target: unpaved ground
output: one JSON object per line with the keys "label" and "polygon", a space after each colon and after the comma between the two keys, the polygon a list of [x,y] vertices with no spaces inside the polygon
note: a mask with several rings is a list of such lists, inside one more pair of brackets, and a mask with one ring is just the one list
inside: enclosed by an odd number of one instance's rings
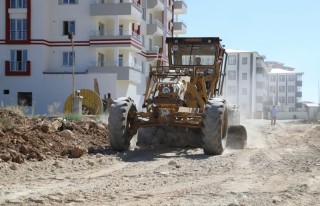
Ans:
{"label": "unpaved ground", "polygon": [[248,132],[248,147],[243,150],[226,150],[222,156],[211,156],[203,155],[202,149],[173,149],[160,147],[139,149],[125,153],[115,153],[108,149],[102,150],[95,154],[86,154],[80,158],[72,159],[65,157],[48,157],[42,161],[27,161],[22,164],[7,162],[0,162],[0,205],[162,205],[283,205],[320,205],[320,126],[295,122],[280,122],[275,126],[270,126],[270,121],[258,120],[249,120],[245,122]]}

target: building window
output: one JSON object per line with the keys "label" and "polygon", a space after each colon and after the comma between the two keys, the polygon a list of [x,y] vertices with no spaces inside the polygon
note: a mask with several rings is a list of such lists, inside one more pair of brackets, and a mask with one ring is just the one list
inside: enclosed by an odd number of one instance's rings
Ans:
{"label": "building window", "polygon": [[8,95],[10,93],[8,89],[4,89],[3,92],[4,95]]}
{"label": "building window", "polygon": [[236,80],[236,71],[228,71],[228,80]]}
{"label": "building window", "polygon": [[123,54],[119,54],[118,59],[118,65],[119,67],[123,67]]}
{"label": "building window", "polygon": [[98,36],[104,36],[105,34],[105,25],[103,23],[99,22],[98,29]]}
{"label": "building window", "polygon": [[301,97],[297,97],[296,99],[297,103],[301,103],[302,102],[302,98]]}
{"label": "building window", "polygon": [[10,22],[10,39],[13,40],[26,40],[27,38],[27,20],[25,19],[11,19]]}
{"label": "building window", "polygon": [[297,87],[297,92],[302,92],[302,87]]}
{"label": "building window", "polygon": [[98,67],[104,67],[105,63],[104,65],[104,54],[100,53],[98,53]]}
{"label": "building window", "polygon": [[27,8],[27,0],[10,0],[10,8]]}
{"label": "building window", "polygon": [[288,97],[288,103],[294,103],[294,97]]}
{"label": "building window", "polygon": [[279,75],[279,82],[285,82],[285,75]]}
{"label": "building window", "polygon": [[144,75],[145,71],[145,66],[144,62],[142,62],[141,67],[141,71]]}
{"label": "building window", "polygon": [[242,63],[243,65],[247,64],[247,57],[243,57],[242,59]]}
{"label": "building window", "polygon": [[18,105],[21,106],[32,106],[32,92],[18,92]]}
{"label": "building window", "polygon": [[71,33],[75,34],[75,21],[63,21],[63,35],[69,35],[67,34]]}
{"label": "building window", "polygon": [[63,64],[61,65],[69,67],[72,66],[73,62],[73,57],[72,52],[63,52]]}
{"label": "building window", "polygon": [[228,95],[236,95],[236,87],[234,86],[229,86],[228,89]]}
{"label": "building window", "polygon": [[124,26],[123,25],[119,25],[119,36],[123,36],[124,34]]}
{"label": "building window", "polygon": [[27,50],[11,50],[10,65],[10,71],[26,71],[27,67]]}
{"label": "building window", "polygon": [[294,107],[289,107],[289,112],[294,112]]}
{"label": "building window", "polygon": [[145,47],[145,36],[143,34],[141,37],[142,42],[142,46]]}
{"label": "building window", "polygon": [[279,86],[279,93],[285,93],[285,86]]}
{"label": "building window", "polygon": [[302,75],[297,75],[296,77],[297,81],[302,81]]}
{"label": "building window", "polygon": [[270,89],[270,93],[275,93],[275,86],[271,86],[269,87]]}
{"label": "building window", "polygon": [[258,67],[262,67],[262,65],[263,59],[261,58],[256,58],[256,66]]}
{"label": "building window", "polygon": [[281,103],[285,103],[285,97],[279,97],[279,102]]}
{"label": "building window", "polygon": [[228,58],[228,64],[231,65],[235,65],[236,63],[236,55],[229,55]]}
{"label": "building window", "polygon": [[288,86],[288,92],[295,92],[295,87],[293,86]]}
{"label": "building window", "polygon": [[247,88],[242,88],[242,95],[247,95]]}
{"label": "building window", "polygon": [[295,76],[293,75],[289,75],[288,77],[288,81],[295,81]]}
{"label": "building window", "polygon": [[78,4],[78,0],[59,0],[59,4],[61,5],[66,4],[70,5],[73,4]]}
{"label": "building window", "polygon": [[276,75],[270,75],[270,82],[275,82],[276,80]]}
{"label": "building window", "polygon": [[247,80],[247,73],[242,73],[242,80]]}
{"label": "building window", "polygon": [[142,19],[146,21],[146,15],[147,11],[146,8],[143,8],[142,11]]}

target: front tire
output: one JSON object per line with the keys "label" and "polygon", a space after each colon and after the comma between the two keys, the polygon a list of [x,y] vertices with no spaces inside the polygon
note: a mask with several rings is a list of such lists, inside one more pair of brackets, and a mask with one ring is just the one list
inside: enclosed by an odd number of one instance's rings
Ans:
{"label": "front tire", "polygon": [[226,147],[226,143],[228,130],[228,115],[226,103],[223,99],[214,98],[209,100],[205,108],[205,115],[203,123],[202,130],[203,149],[205,154],[210,155],[221,155]]}
{"label": "front tire", "polygon": [[130,140],[132,139],[133,135],[137,133],[137,129],[134,125],[137,110],[133,100],[130,98],[119,98],[115,100],[111,106],[108,121],[109,137],[111,148],[115,150],[120,152],[128,150],[130,145]]}

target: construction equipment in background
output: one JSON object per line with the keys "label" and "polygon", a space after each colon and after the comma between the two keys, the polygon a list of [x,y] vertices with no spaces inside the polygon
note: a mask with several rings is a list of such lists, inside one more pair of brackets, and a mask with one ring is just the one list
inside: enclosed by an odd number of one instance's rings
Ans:
{"label": "construction equipment in background", "polygon": [[[244,127],[240,125],[232,125],[228,126],[228,118],[232,118],[234,115],[228,116],[228,106],[226,101],[222,96],[226,65],[225,64],[226,57],[225,50],[221,44],[220,37],[192,38],[172,37],[174,38],[167,38],[169,65],[163,66],[165,62],[158,63],[157,66],[151,67],[146,87],[145,98],[142,107],[146,111],[138,111],[134,101],[129,97],[123,97],[115,100],[111,107],[109,118],[109,137],[112,149],[119,151],[124,151],[128,150],[132,137],[137,133],[139,128],[162,128],[170,127],[170,131],[182,131],[178,129],[182,127],[184,131],[190,131],[200,142],[205,154],[212,155],[217,155],[222,154],[226,146],[228,136],[232,145],[233,141],[244,140],[239,144],[244,146],[247,138],[246,131]],[[234,124],[238,124],[238,120],[230,119]],[[235,114],[239,111],[238,110],[229,110]],[[231,139],[234,137],[241,137],[234,140]]]}

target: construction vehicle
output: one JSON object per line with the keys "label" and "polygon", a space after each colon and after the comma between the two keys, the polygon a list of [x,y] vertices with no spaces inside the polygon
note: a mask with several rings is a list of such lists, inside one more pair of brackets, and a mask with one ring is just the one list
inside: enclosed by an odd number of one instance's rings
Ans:
{"label": "construction vehicle", "polygon": [[[225,66],[226,54],[224,48],[219,37],[193,38],[173,37],[166,39],[168,50],[168,62],[166,66],[164,62],[158,62],[157,66],[151,67],[146,87],[144,102],[142,107],[146,111],[138,111],[134,102],[130,97],[123,97],[115,100],[111,107],[109,117],[109,137],[112,148],[117,151],[125,151],[129,149],[131,139],[137,132],[139,128],[153,127],[158,128],[162,127],[188,128],[192,130],[197,131],[195,137],[201,140],[201,145],[206,155],[218,155],[222,154],[226,146],[227,138],[232,138],[228,142],[232,143],[233,138],[237,141],[241,141],[237,147],[244,148],[247,137],[245,128],[239,124],[238,120],[229,120],[233,124],[228,127],[228,117],[232,118],[238,115],[238,110],[234,107],[228,108],[226,100],[222,98],[224,80],[226,65]],[[201,58],[201,64],[196,65],[196,59]],[[229,110],[232,115],[228,115]]]}

